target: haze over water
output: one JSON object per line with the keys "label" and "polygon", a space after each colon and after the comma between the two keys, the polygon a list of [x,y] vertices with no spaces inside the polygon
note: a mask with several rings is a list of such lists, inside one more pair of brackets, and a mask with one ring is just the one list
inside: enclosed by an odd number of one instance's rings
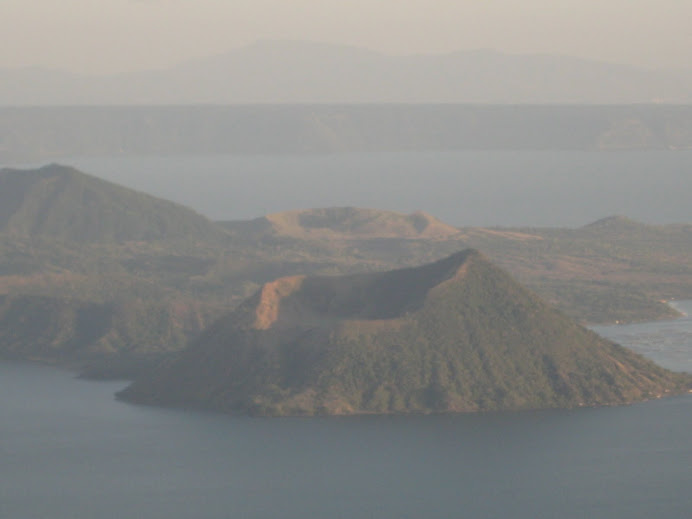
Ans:
{"label": "haze over water", "polygon": [[215,220],[247,219],[285,210],[335,206],[355,206],[408,212],[423,210],[455,226],[522,226],[577,227],[616,213],[651,224],[692,222],[692,206],[689,201],[692,190],[692,151],[585,152],[571,151],[492,151],[386,153],[356,153],[325,155],[69,158],[59,161],[77,167],[85,172],[187,205]]}
{"label": "haze over water", "polygon": [[[112,396],[124,383],[79,381],[72,374],[44,366],[0,362],[0,414],[0,515],[3,519],[96,517],[105,519],[126,517],[189,519],[342,517],[352,519],[436,518],[463,517],[475,518],[648,519],[655,517],[687,519],[692,508],[692,438],[692,394],[624,407],[555,411],[428,416],[257,419],[134,406],[115,401]],[[671,368],[692,370],[692,318],[677,321],[596,328],[600,333],[633,346]],[[688,314],[692,312],[692,301],[675,303]]]}

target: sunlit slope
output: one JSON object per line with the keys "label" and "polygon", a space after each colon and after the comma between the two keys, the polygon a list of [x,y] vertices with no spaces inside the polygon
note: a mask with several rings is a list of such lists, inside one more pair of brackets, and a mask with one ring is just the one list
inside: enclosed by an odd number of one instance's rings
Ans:
{"label": "sunlit slope", "polygon": [[229,315],[213,325],[177,359],[167,363],[126,390],[122,397],[139,402],[203,407],[225,411],[277,415],[433,412],[451,412],[621,404],[681,390],[690,379],[663,369],[637,355],[586,330],[546,304],[472,249],[421,267],[371,274],[336,277],[289,277],[269,283]]}
{"label": "sunlit slope", "polygon": [[422,211],[409,214],[375,209],[348,207],[332,207],[289,211],[272,214],[249,221],[231,221],[222,223],[229,231],[239,235],[260,235],[309,240],[317,239],[328,240],[344,240],[385,238],[442,240],[455,237],[461,234],[459,230]]}

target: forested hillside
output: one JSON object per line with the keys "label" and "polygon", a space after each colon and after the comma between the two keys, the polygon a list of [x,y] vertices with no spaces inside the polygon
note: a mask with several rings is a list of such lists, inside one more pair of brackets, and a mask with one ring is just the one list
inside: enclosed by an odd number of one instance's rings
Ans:
{"label": "forested hillside", "polygon": [[211,325],[183,354],[141,377],[120,396],[137,402],[200,407],[230,412],[276,415],[432,412],[456,412],[620,404],[682,391],[692,386],[692,377],[667,371],[577,325],[524,288],[474,250],[467,250],[431,264],[407,269],[339,277],[290,277],[268,283],[230,314]]}
{"label": "forested hillside", "polygon": [[[3,170],[0,174],[0,319],[5,324],[0,339],[0,356],[83,362],[121,356],[118,366],[135,365],[146,355],[177,351],[201,332],[208,323],[227,312],[265,283],[284,276],[373,273],[432,262],[467,247],[473,246],[574,319],[590,323],[671,318],[677,313],[661,300],[692,297],[692,225],[650,226],[615,216],[578,229],[514,229],[454,228],[425,213],[404,214],[374,209],[342,208],[305,209],[276,214],[250,221],[215,223],[184,207],[96,179],[70,168],[55,165],[33,170]],[[99,326],[84,330],[90,315]]]}

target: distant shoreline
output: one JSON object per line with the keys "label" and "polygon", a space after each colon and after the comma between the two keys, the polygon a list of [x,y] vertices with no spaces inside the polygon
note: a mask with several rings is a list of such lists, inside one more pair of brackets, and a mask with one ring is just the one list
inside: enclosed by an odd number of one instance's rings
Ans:
{"label": "distant shoreline", "polygon": [[0,163],[47,161],[70,156],[206,155],[223,154],[242,155],[321,154],[326,153],[477,150],[584,150],[605,151],[650,150],[682,151],[692,149],[692,105],[561,105],[401,104],[257,104],[249,105],[111,106],[54,106],[0,107]]}

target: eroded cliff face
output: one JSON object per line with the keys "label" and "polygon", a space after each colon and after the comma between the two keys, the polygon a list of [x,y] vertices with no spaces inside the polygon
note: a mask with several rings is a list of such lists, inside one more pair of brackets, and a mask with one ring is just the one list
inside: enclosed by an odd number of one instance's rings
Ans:
{"label": "eroded cliff face", "polygon": [[253,327],[260,330],[265,330],[283,323],[289,325],[294,322],[304,320],[306,316],[302,320],[300,315],[287,315],[286,299],[299,290],[304,280],[304,276],[293,276],[291,277],[285,277],[263,285],[259,292],[259,296],[254,310],[255,318]]}

